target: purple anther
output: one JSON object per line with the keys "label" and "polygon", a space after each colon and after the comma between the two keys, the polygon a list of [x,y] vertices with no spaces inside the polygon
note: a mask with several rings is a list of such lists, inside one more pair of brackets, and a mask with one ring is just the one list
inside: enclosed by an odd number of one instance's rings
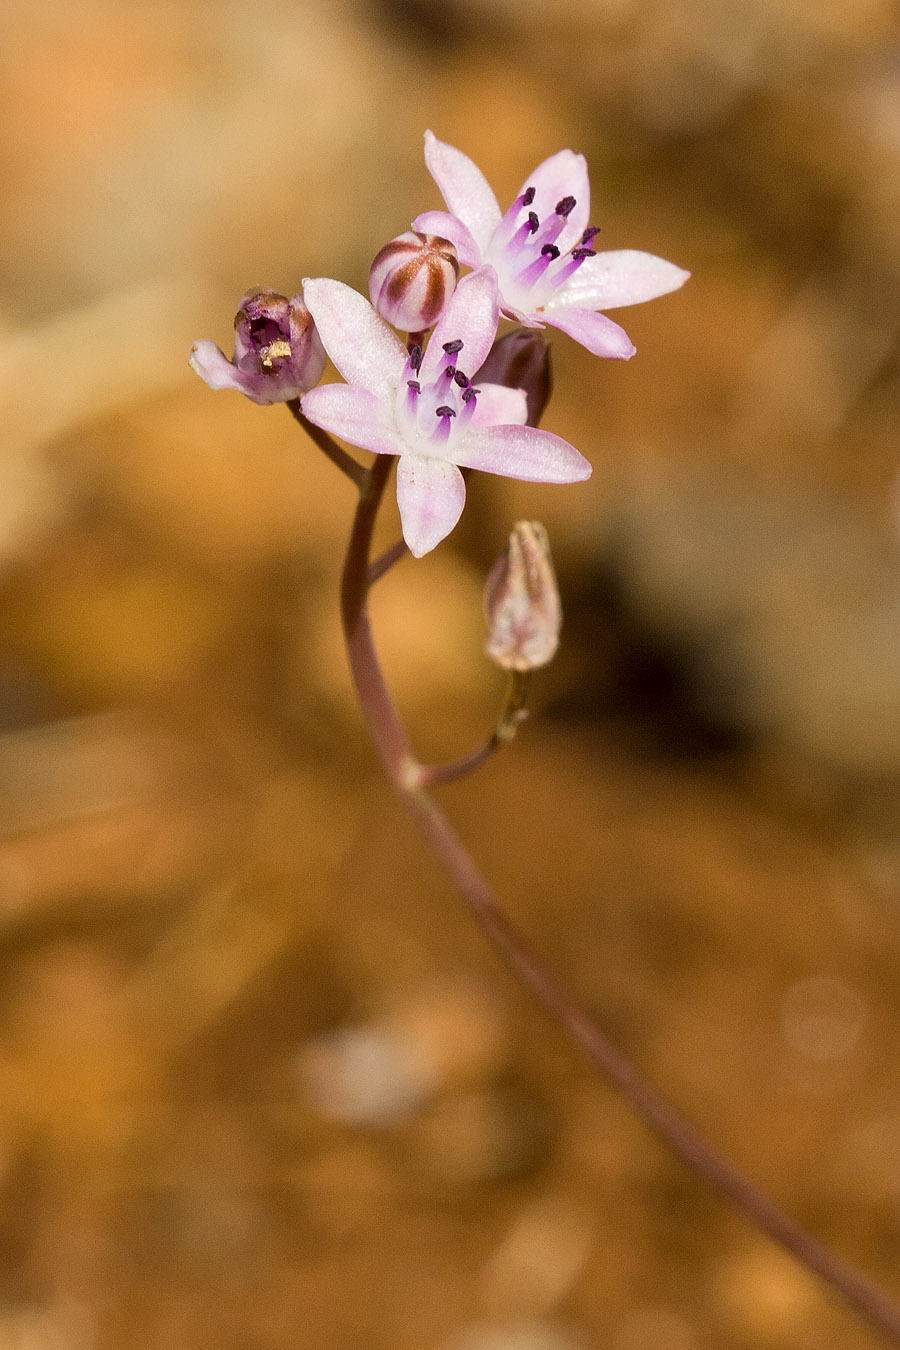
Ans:
{"label": "purple anther", "polygon": [[541,250],[541,255],[546,256],[553,260],[557,259],[560,255],[560,250],[555,244],[545,244]]}
{"label": "purple anther", "polygon": [[420,369],[422,358],[422,349],[418,344],[414,344],[409,353],[408,360],[410,368],[417,373]]}
{"label": "purple anther", "polygon": [[455,369],[453,377],[458,386],[464,389],[470,384],[468,378],[461,370]]}
{"label": "purple anther", "polygon": [[462,393],[462,401],[467,404],[474,400],[481,391],[472,386],[468,386]]}
{"label": "purple anther", "polygon": [[436,417],[456,417],[456,410],[446,405],[442,405],[436,409]]}
{"label": "purple anther", "polygon": [[534,200],[536,194],[536,190],[533,186],[529,186],[523,194],[522,201],[523,206],[530,206]]}
{"label": "purple anther", "polygon": [[597,234],[601,232],[601,227],[589,226],[583,233],[580,243],[584,245],[588,244]]}
{"label": "purple anther", "polygon": [[534,211],[530,211],[528,215],[528,223],[532,234],[536,233],[539,227],[540,223],[538,215]]}
{"label": "purple anther", "polygon": [[555,214],[566,218],[576,206],[576,198],[571,195],[567,195],[560,200],[556,205],[555,210]]}
{"label": "purple anther", "polygon": [[448,354],[455,354],[462,350],[464,344],[462,340],[459,339],[442,344],[442,350]]}
{"label": "purple anther", "polygon": [[421,392],[421,387],[418,380],[407,380],[407,387],[415,393],[417,394]]}
{"label": "purple anther", "polygon": [[592,248],[586,247],[580,247],[572,249],[571,256],[574,259],[582,260],[589,257],[596,257],[596,252]]}

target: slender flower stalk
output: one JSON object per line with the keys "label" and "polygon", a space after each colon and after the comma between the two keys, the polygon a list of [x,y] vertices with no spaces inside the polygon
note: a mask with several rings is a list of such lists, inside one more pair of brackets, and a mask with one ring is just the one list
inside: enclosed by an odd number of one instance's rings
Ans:
{"label": "slender flower stalk", "polygon": [[445,785],[468,776],[484,765],[493,754],[514,739],[520,726],[528,715],[525,704],[529,681],[529,672],[512,671],[509,676],[503,700],[494,729],[485,742],[473,751],[457,760],[449,763],[430,766],[420,765],[414,779],[416,787],[429,788]]}
{"label": "slender flower stalk", "polygon": [[372,636],[367,607],[370,569],[369,554],[373,530],[392,464],[386,456],[378,456],[361,488],[342,575],[341,610],[348,658],[363,717],[386,772],[428,844],[457,887],[470,914],[492,946],[538,1002],[575,1044],[579,1045],[600,1072],[623,1094],[638,1115],[678,1156],[724,1198],[848,1302],[889,1344],[900,1345],[900,1307],[876,1284],[808,1232],[716,1152],[582,1010],[508,919],[481,873],[424,785],[427,772],[418,762],[383,679]]}

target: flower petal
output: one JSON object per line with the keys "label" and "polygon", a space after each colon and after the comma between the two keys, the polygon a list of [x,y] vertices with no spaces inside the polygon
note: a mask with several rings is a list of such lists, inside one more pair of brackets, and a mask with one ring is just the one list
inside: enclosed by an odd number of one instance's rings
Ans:
{"label": "flower petal", "polygon": [[690,273],[656,256],[636,250],[617,250],[597,254],[595,258],[587,258],[567,282],[563,284],[548,303],[547,310],[573,308],[592,310],[603,310],[644,302],[676,290],[689,278]]}
{"label": "flower petal", "polygon": [[220,347],[208,340],[200,340],[193,345],[189,359],[190,366],[214,391],[230,387],[261,406],[269,406],[298,396],[302,392],[289,369],[275,374],[263,374],[259,372],[242,370],[226,358]]}
{"label": "flower petal", "polygon": [[341,374],[349,384],[369,391],[386,402],[391,399],[401,377],[407,354],[400,340],[384,320],[379,317],[362,295],[340,282],[326,278],[304,280],[304,296],[326,351]]}
{"label": "flower petal", "polygon": [[227,359],[221,349],[210,340],[201,340],[193,344],[189,359],[190,366],[205,382],[212,390],[232,388],[244,393],[244,388],[240,375],[231,361]]}
{"label": "flower petal", "polygon": [[479,391],[470,427],[478,427],[501,424],[508,425],[524,425],[527,420],[527,399],[525,391],[520,388],[512,388],[490,383],[483,383],[478,385]]}
{"label": "flower petal", "polygon": [[536,193],[532,208],[541,220],[553,213],[557,203],[568,195],[575,198],[575,206],[568,216],[565,227],[555,242],[561,252],[565,252],[579,240],[589,222],[590,206],[590,188],[587,164],[584,156],[565,148],[545,160],[535,169],[523,185],[522,192],[528,187],[535,187]]}
{"label": "flower petal", "polygon": [[563,483],[581,481],[589,477],[592,471],[590,463],[571,445],[560,437],[538,428],[502,425],[479,428],[471,431],[452,446],[453,461],[461,466],[528,481]]}
{"label": "flower petal", "polygon": [[486,267],[469,274],[458,284],[430,338],[422,361],[421,376],[423,381],[434,380],[446,358],[442,344],[459,340],[463,343],[458,362],[461,369],[472,376],[481,367],[493,343],[499,319],[499,300],[496,274],[492,268]]}
{"label": "flower petal", "polygon": [[397,497],[404,538],[413,556],[420,557],[432,549],[450,533],[460,518],[465,501],[465,484],[459,468],[445,460],[406,453],[399,461],[397,469]]}
{"label": "flower petal", "polygon": [[376,453],[398,455],[403,452],[404,447],[383,405],[376,396],[364,390],[343,384],[328,384],[309,391],[301,401],[302,410],[310,421],[353,445]]}
{"label": "flower petal", "polygon": [[468,228],[483,254],[501,219],[501,212],[495,196],[485,177],[471,159],[457,149],[437,139],[429,130],[425,132],[425,154],[426,164],[440,191],[450,213],[458,218]]}
{"label": "flower petal", "polygon": [[472,268],[478,268],[482,263],[481,251],[467,226],[457,217],[447,212],[432,210],[420,214],[412,223],[412,230],[423,233],[437,235],[449,240],[455,246],[460,263]]}
{"label": "flower petal", "polygon": [[622,328],[604,315],[587,309],[562,309],[542,312],[541,317],[549,324],[563,331],[593,354],[611,359],[628,359],[634,355],[636,349]]}

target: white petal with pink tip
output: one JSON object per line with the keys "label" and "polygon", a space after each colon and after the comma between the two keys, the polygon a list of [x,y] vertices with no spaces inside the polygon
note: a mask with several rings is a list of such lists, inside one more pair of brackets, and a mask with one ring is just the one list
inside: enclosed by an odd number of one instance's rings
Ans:
{"label": "white petal with pink tip", "polygon": [[346,284],[326,278],[308,279],[304,282],[304,295],[326,352],[348,384],[386,396],[396,385],[406,361],[406,352],[399,338],[376,313],[366,299]]}
{"label": "white petal with pink tip", "polygon": [[688,272],[656,256],[636,250],[619,250],[599,253],[593,258],[587,258],[580,269],[561,287],[547,305],[547,311],[572,308],[602,310],[646,302],[679,289],[690,276]]}
{"label": "white petal with pink tip", "polygon": [[431,550],[451,532],[460,518],[465,502],[465,484],[458,467],[444,460],[406,453],[400,460],[397,469],[397,496],[404,539],[415,557],[420,557]]}
{"label": "white petal with pink tip", "polygon": [[425,156],[428,169],[440,189],[450,212],[464,223],[483,252],[501,219],[501,212],[493,192],[484,176],[471,159],[456,148],[438,140],[429,130],[425,132]]}

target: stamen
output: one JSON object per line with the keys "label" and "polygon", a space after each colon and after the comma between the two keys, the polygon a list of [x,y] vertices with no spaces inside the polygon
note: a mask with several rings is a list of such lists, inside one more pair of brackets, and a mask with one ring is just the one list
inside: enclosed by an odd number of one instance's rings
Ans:
{"label": "stamen", "polygon": [[455,354],[462,350],[464,343],[462,340],[457,339],[443,344],[442,347],[443,351],[449,354]]}
{"label": "stamen", "polygon": [[437,422],[432,428],[429,438],[432,443],[438,445],[445,445],[449,442],[451,434],[452,419],[456,414],[455,409],[443,404],[435,410]]}
{"label": "stamen", "polygon": [[414,421],[415,421],[419,407],[421,406],[421,386],[419,381],[415,379],[406,380],[407,392],[404,399],[406,415]]}
{"label": "stamen", "polygon": [[464,389],[470,384],[468,378],[461,370],[455,369],[453,378],[457,384]]}
{"label": "stamen", "polygon": [[535,192],[534,188],[529,188],[518,196],[509,207],[495,233],[494,242],[497,247],[506,246],[512,237],[516,227],[516,223],[522,210],[530,206],[534,198]]}
{"label": "stamen", "polygon": [[554,288],[558,287],[567,281],[583,264],[585,259],[597,256],[594,250],[588,247],[575,247],[551,279],[551,283]]}
{"label": "stamen", "polygon": [[477,404],[477,394],[480,392],[472,386],[468,386],[463,391],[461,396],[462,400],[462,407],[459,425],[460,429],[471,422],[476,410]]}
{"label": "stamen", "polygon": [[417,343],[409,350],[408,362],[410,367],[413,371],[418,372],[420,368],[422,359],[422,348]]}
{"label": "stamen", "polygon": [[588,244],[597,234],[601,232],[601,227],[589,226],[584,232],[580,241],[582,245]]}
{"label": "stamen", "polygon": [[536,213],[529,212],[527,219],[522,223],[505,245],[505,252],[510,259],[514,259],[516,255],[524,251],[526,244],[537,231],[540,223]]}
{"label": "stamen", "polygon": [[556,214],[565,218],[569,215],[576,205],[576,198],[568,194],[556,204],[555,211]]}
{"label": "stamen", "polygon": [[[540,235],[534,241],[535,245],[544,245],[552,243],[558,238],[566,226],[566,215],[558,210],[544,218]],[[565,199],[558,205],[565,205]]]}
{"label": "stamen", "polygon": [[541,254],[513,278],[514,284],[523,287],[531,287],[541,280],[552,261],[559,256],[559,252],[554,245],[547,245],[542,249]]}

